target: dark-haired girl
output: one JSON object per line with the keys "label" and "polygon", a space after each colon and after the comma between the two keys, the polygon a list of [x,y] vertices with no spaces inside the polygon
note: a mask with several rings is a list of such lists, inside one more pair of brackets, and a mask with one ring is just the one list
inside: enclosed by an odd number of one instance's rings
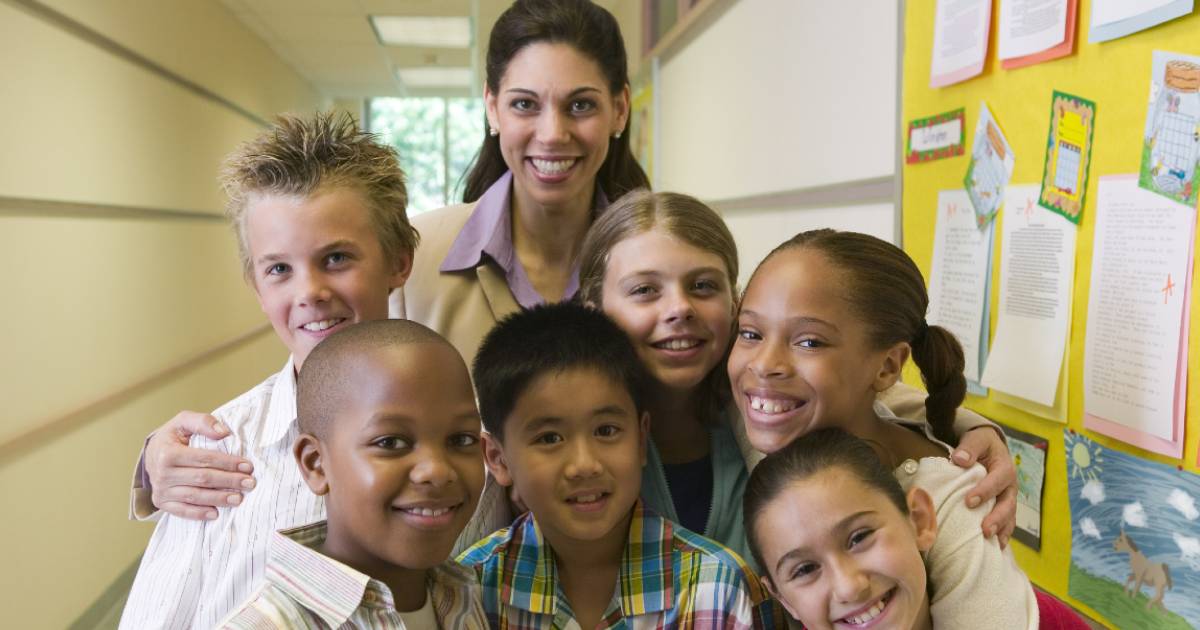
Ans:
{"label": "dark-haired girl", "polygon": [[[771,454],[798,437],[821,428],[839,428],[873,445],[886,469],[892,470],[904,488],[919,487],[929,494],[943,524],[949,522],[926,555],[933,587],[930,603],[934,625],[950,628],[985,627],[1021,628],[1037,622],[1037,605],[1033,591],[1008,551],[984,535],[982,524],[992,502],[968,508],[964,497],[985,473],[979,465],[963,470],[949,461],[955,411],[965,395],[962,347],[948,330],[924,323],[928,300],[921,272],[902,250],[882,240],[858,233],[817,230],[802,233],[775,249],[756,270],[747,287],[738,317],[737,334],[728,365],[735,400],[743,415],[748,438],[756,449]],[[897,418],[876,396],[894,385],[911,354],[930,392],[926,402],[928,425]],[[886,593],[851,616],[860,622],[878,612],[880,601],[886,606]]]}

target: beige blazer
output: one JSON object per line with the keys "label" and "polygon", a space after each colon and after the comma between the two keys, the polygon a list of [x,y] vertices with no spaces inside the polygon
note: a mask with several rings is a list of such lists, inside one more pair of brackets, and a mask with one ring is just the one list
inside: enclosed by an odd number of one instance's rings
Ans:
{"label": "beige blazer", "polygon": [[503,270],[489,260],[471,270],[441,273],[440,267],[459,233],[475,208],[475,203],[452,206],[415,216],[412,221],[421,236],[414,259],[412,273],[402,289],[392,293],[390,315],[394,318],[404,318],[424,324],[448,339],[470,365],[483,339],[499,319],[521,310],[505,281]]}

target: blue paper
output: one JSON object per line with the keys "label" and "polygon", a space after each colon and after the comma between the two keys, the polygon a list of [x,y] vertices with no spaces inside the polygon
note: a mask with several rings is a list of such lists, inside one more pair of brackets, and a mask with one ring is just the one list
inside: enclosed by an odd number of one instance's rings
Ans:
{"label": "blue paper", "polygon": [[1096,43],[1112,40],[1138,32],[1191,13],[1194,7],[1194,0],[1178,0],[1172,3],[1128,19],[1089,28],[1088,43]]}

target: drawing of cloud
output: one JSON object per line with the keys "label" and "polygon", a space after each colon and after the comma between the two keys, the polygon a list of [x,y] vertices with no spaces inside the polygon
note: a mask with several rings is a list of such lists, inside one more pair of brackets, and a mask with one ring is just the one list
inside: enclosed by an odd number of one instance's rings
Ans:
{"label": "drawing of cloud", "polygon": [[1180,557],[1193,571],[1200,571],[1200,539],[1181,535],[1175,532],[1172,536],[1174,541],[1181,551]]}
{"label": "drawing of cloud", "polygon": [[1147,521],[1145,510],[1140,502],[1136,502],[1125,505],[1123,509],[1123,521],[1127,524],[1134,527],[1146,527]]}
{"label": "drawing of cloud", "polygon": [[1197,509],[1195,500],[1183,490],[1177,488],[1172,490],[1167,499],[1167,503],[1181,513],[1187,520],[1196,520],[1200,515],[1200,510]]}
{"label": "drawing of cloud", "polygon": [[1093,505],[1103,502],[1105,499],[1105,488],[1103,483],[1098,480],[1089,480],[1083,487],[1081,491],[1081,496]]}
{"label": "drawing of cloud", "polygon": [[1101,538],[1101,534],[1094,521],[1090,518],[1085,517],[1080,520],[1079,526],[1081,531],[1084,535],[1098,540]]}

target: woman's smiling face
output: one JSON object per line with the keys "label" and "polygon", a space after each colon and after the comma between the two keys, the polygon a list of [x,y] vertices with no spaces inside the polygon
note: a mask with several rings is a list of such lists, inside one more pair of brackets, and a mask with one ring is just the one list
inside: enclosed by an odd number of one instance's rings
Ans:
{"label": "woman's smiling face", "polygon": [[628,87],[614,94],[598,64],[568,44],[539,42],[527,45],[511,58],[495,92],[484,90],[490,127],[498,131],[501,155],[514,176],[514,193],[519,203],[553,206],[576,202],[590,203],[594,192],[596,175],[607,157],[612,136],[624,128],[629,109]]}

